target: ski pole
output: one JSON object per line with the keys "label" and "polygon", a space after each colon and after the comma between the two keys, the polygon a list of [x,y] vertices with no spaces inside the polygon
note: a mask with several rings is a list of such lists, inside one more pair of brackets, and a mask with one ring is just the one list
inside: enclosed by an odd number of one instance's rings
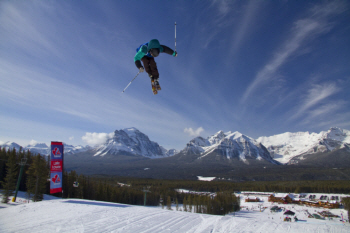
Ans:
{"label": "ski pole", "polygon": [[125,88],[122,92],[123,94],[124,92],[128,87],[136,78],[140,73],[140,70],[137,74]]}
{"label": "ski pole", "polygon": [[175,52],[176,50],[176,21],[175,23]]}

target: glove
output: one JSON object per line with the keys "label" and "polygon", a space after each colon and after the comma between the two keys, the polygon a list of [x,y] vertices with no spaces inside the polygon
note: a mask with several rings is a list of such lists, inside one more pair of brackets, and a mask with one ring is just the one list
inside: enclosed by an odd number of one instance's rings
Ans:
{"label": "glove", "polygon": [[177,53],[178,52],[174,51],[173,56],[176,57],[177,57]]}
{"label": "glove", "polygon": [[140,73],[144,72],[144,68],[142,67],[140,67],[139,70]]}

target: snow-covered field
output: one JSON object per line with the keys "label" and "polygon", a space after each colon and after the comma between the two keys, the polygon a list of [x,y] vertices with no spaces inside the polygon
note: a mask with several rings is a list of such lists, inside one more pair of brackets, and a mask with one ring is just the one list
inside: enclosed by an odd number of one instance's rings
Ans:
{"label": "snow-covered field", "polygon": [[[341,222],[339,218],[334,218],[330,220],[319,220],[307,217],[307,211],[311,214],[323,211],[323,209],[307,207],[295,205],[277,205],[280,207],[291,210],[296,213],[296,215],[300,221],[296,222],[283,222],[284,217],[283,212],[271,213],[269,208],[275,204],[267,202],[267,197],[260,197],[264,202],[250,203],[244,202],[245,196],[241,196],[241,202],[242,210],[234,214],[230,214],[225,216],[216,216],[204,214],[198,214],[179,211],[162,209],[161,207],[147,207],[77,199],[59,199],[45,196],[46,201],[25,203],[24,193],[20,193],[16,203],[6,204],[0,204],[0,232],[134,232],[239,232],[314,232],[350,232],[350,224]],[[329,211],[339,216],[343,213],[344,219],[347,219],[347,212],[343,209],[337,209]]]}

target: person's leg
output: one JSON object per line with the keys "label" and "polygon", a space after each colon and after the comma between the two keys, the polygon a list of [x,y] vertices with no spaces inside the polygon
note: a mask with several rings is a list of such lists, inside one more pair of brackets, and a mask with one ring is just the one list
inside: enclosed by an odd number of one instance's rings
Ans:
{"label": "person's leg", "polygon": [[159,73],[157,67],[157,65],[154,59],[155,58],[151,58],[150,57],[149,62],[151,73],[154,79],[158,79],[159,77]]}
{"label": "person's leg", "polygon": [[141,59],[141,60],[143,63],[145,69],[149,76],[151,80],[152,90],[154,94],[157,94],[157,86],[155,84],[153,75],[152,71],[153,72],[151,68],[150,61],[153,60],[154,62],[154,59],[146,56]]}
{"label": "person's leg", "polygon": [[152,71],[150,65],[150,57],[144,56],[141,60],[143,63],[144,67],[146,71],[149,75],[150,76],[152,76]]}
{"label": "person's leg", "polygon": [[152,74],[152,79],[154,80],[154,84],[157,90],[161,90],[161,88],[159,84],[159,74],[156,63],[153,57],[152,59],[151,57],[150,62],[150,66]]}

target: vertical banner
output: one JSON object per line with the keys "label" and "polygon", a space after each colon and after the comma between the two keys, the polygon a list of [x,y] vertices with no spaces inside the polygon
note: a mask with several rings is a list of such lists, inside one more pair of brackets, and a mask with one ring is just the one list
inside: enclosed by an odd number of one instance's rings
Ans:
{"label": "vertical banner", "polygon": [[50,186],[50,194],[56,193],[58,192],[62,192],[63,167],[64,147],[62,142],[51,142],[51,165]]}

